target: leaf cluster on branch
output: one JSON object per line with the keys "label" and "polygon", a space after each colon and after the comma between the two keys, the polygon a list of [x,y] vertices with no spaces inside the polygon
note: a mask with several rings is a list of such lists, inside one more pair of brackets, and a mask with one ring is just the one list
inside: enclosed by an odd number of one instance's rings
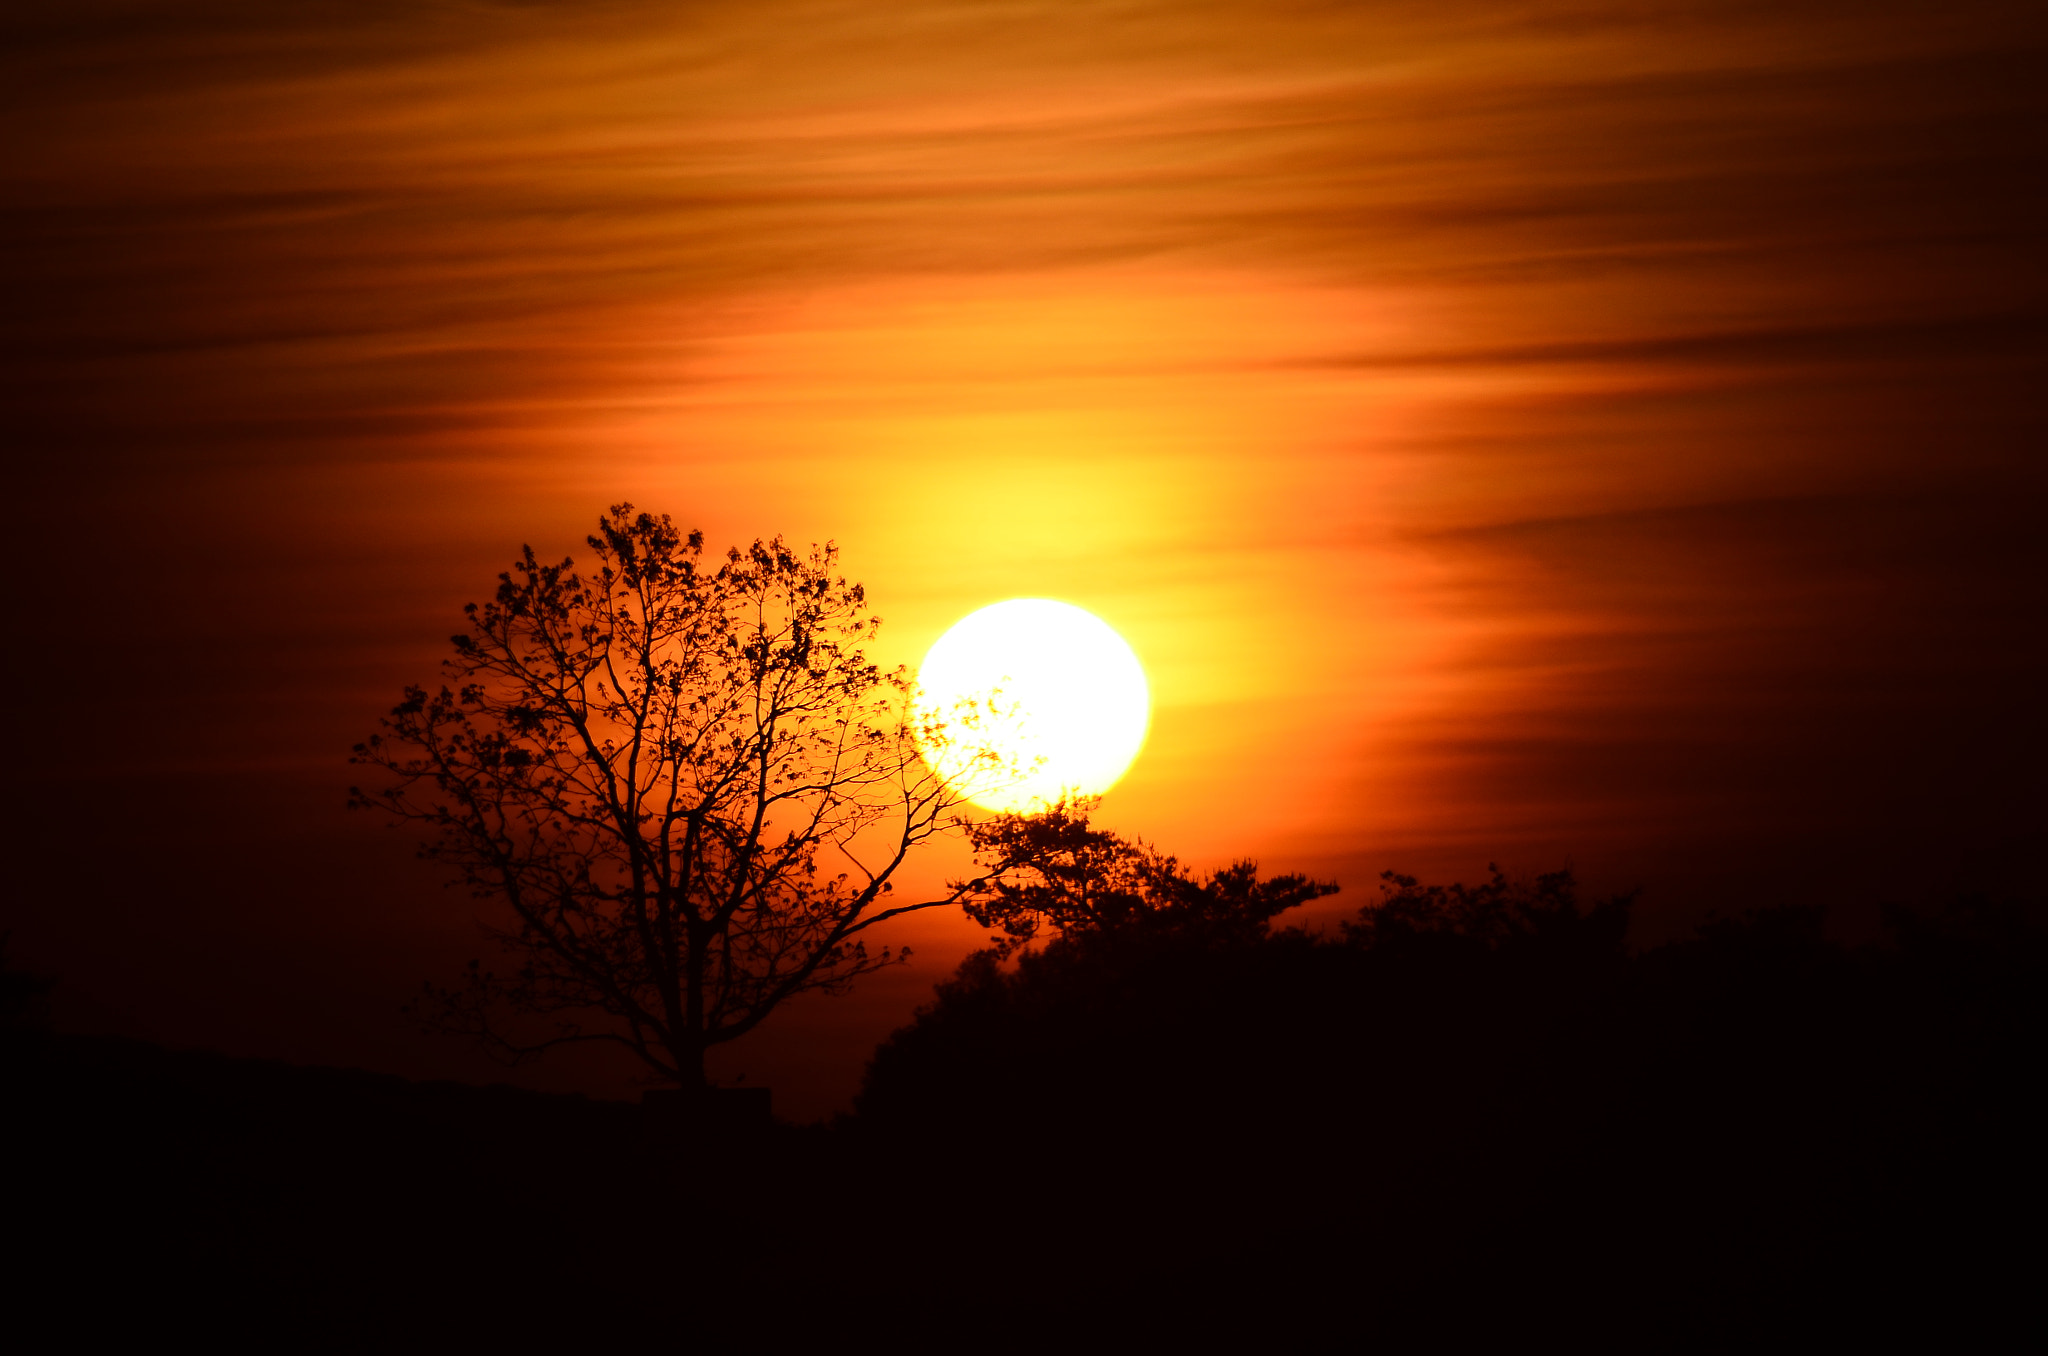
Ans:
{"label": "leaf cluster on branch", "polygon": [[976,881],[955,883],[965,910],[980,925],[1002,933],[993,949],[1000,959],[1037,939],[1048,928],[1063,935],[1112,934],[1130,931],[1170,931],[1222,942],[1250,940],[1263,935],[1272,918],[1299,905],[1335,892],[1338,886],[1296,874],[1260,879],[1255,862],[1241,861],[1199,877],[1187,872],[1176,859],[1141,840],[1090,827],[1087,815],[1093,800],[1066,800],[1037,815],[1005,814],[970,826],[969,835],[985,873]]}
{"label": "leaf cluster on branch", "polygon": [[1357,919],[1340,925],[1346,943],[1360,949],[1474,949],[1490,951],[1573,948],[1594,952],[1619,952],[1627,931],[1635,897],[1633,891],[1581,906],[1574,874],[1569,870],[1541,874],[1532,881],[1511,881],[1497,865],[1489,865],[1490,878],[1480,884],[1422,885],[1414,876],[1382,871],[1382,899],[1361,909]]}

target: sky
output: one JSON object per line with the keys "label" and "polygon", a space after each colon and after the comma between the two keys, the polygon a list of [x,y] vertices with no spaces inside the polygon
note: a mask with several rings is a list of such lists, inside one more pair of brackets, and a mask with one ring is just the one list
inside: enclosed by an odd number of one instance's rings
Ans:
{"label": "sky", "polygon": [[[346,813],[347,754],[408,682],[432,678],[449,634],[522,545],[573,556],[604,506],[627,500],[728,541],[832,539],[884,618],[882,657],[911,665],[954,619],[1004,597],[1056,597],[1094,610],[1132,643],[1154,686],[1152,736],[1098,819],[1206,867],[1244,857],[1341,881],[1321,920],[1368,902],[1384,868],[1441,879],[1572,866],[1595,890],[1641,889],[1641,940],[1760,903],[1825,902],[1852,932],[1884,901],[2041,892],[2047,673],[2048,24],[2029,3],[961,3],[69,3],[0,17],[0,109],[11,153],[0,217],[0,382],[17,561],[10,955],[57,977],[59,1024],[246,1054],[622,1094],[622,1068],[567,1061],[508,1074],[397,1015],[409,992],[476,953],[475,908],[381,824]],[[866,1054],[976,942],[971,924],[922,914],[902,926],[917,958],[844,999],[805,1002],[720,1059],[803,1117],[844,1107]],[[916,867],[934,885],[963,860],[949,848]]]}

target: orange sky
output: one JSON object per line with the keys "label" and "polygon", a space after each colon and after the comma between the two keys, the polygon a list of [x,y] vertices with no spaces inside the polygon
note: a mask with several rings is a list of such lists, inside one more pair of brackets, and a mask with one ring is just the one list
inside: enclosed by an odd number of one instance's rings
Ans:
{"label": "orange sky", "polygon": [[[885,650],[908,663],[957,616],[1004,596],[1056,596],[1094,609],[1132,641],[1155,685],[1154,737],[1102,817],[1205,864],[1243,855],[1338,877],[1353,908],[1383,866],[1439,874],[1574,864],[1601,886],[1644,885],[1650,929],[1768,896],[1835,900],[2025,887],[2042,844],[2044,231],[2040,17],[2026,4],[1360,4],[217,4],[86,4],[5,20],[9,297],[0,330],[29,613],[24,888],[8,915],[21,954],[61,975],[67,1022],[255,1053],[482,1077],[390,1016],[406,989],[468,951],[467,910],[377,829],[340,813],[346,754],[522,541],[569,553],[604,505],[627,498],[728,539],[833,538],[887,620]],[[837,1106],[867,1049],[973,941],[964,923],[919,921],[920,965],[769,1029],[735,1059],[801,1115]],[[554,1069],[539,1081],[611,1089],[608,1073]]]}

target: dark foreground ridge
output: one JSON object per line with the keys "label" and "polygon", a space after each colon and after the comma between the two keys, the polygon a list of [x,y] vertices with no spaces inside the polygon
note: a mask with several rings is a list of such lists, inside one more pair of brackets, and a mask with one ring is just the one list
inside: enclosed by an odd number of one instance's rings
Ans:
{"label": "dark foreground ridge", "polygon": [[1688,942],[1630,954],[1625,900],[1581,908],[1564,876],[1434,892],[1402,882],[1339,937],[1321,938],[1168,908],[1103,931],[1075,930],[1007,965],[979,956],[876,1055],[856,1116],[828,1128],[716,1122],[650,1107],[177,1053],[125,1042],[17,1034],[8,1047],[10,1097],[29,1130],[11,1225],[34,1258],[29,1295],[93,1292],[65,1321],[82,1338],[113,1329],[193,1330],[304,1349],[495,1343],[519,1349],[653,1339],[701,1350],[774,1350],[866,1330],[916,1346],[1209,1337],[1290,1342],[1536,1334],[1672,1346],[1792,1332],[1813,1336],[1919,1329],[1950,1344],[2002,1328],[2038,1330],[2030,1238],[2041,1209],[2043,937],[2018,911],[1973,904],[1936,917],[1895,915],[1895,946],[1851,949],[1824,940],[1819,911],[1779,910],[1712,924]]}
{"label": "dark foreground ridge", "polygon": [[426,1343],[580,1346],[683,1328],[720,1344],[757,1321],[748,1290],[773,1262],[787,1218],[734,1212],[683,1187],[680,1154],[716,1151],[738,1176],[757,1161],[804,1159],[784,1143],[817,1135],[783,1127],[745,1137],[679,1131],[673,1116],[625,1103],[230,1058],[107,1039],[44,1036],[13,1042],[7,1070],[15,1121],[30,1130],[18,1155],[11,1229],[30,1256],[28,1295],[67,1296],[60,1326],[87,1343],[97,1333],[186,1331],[283,1350],[367,1350]]}

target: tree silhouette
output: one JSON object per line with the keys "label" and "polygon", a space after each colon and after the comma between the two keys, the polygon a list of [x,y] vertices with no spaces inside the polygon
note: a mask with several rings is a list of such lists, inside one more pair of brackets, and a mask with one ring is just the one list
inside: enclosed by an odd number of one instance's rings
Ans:
{"label": "tree silhouette", "polygon": [[[883,920],[948,903],[986,884],[965,881],[944,899],[892,905],[892,878],[915,846],[955,825],[961,794],[931,773],[917,752],[948,735],[935,721],[913,729],[907,675],[882,671],[863,651],[876,629],[861,587],[835,575],[832,546],[799,556],[774,539],[707,565],[700,535],[619,504],[588,540],[597,568],[588,578],[525,550],[486,605],[471,604],[437,692],[415,686],[351,760],[391,774],[383,787],[352,790],[351,801],[431,831],[422,855],[452,865],[475,894],[509,905],[513,925],[486,928],[518,961],[508,976],[472,962],[466,983],[451,990],[430,985],[418,1015],[517,1059],[566,1042],[612,1042],[632,1050],[658,1077],[701,1089],[707,1048],[746,1035],[780,1004],[807,990],[834,992],[908,952],[869,951],[862,934]],[[543,1031],[504,1025],[505,1013],[550,1019]]]}
{"label": "tree silhouette", "polygon": [[1148,843],[1089,827],[1085,802],[1062,804],[1036,816],[1003,815],[969,829],[989,875],[962,885],[968,915],[1000,934],[994,944],[969,956],[914,1021],[877,1049],[856,1106],[870,1128],[906,1128],[934,1151],[979,1154],[998,1144],[1124,1142],[1121,1127],[1175,1123],[1197,1102],[1208,1130],[1220,1127],[1218,1092],[1253,1075],[1259,1047],[1305,1020],[1302,998],[1316,999],[1328,985],[1318,969],[1312,938],[1295,928],[1274,933],[1272,920],[1289,909],[1336,892],[1337,885],[1292,874],[1263,879],[1249,860],[1198,876]]}
{"label": "tree silhouette", "polygon": [[974,824],[968,830],[986,874],[956,885],[966,912],[979,924],[1003,934],[991,948],[996,960],[1033,941],[1048,927],[1067,937],[1137,930],[1199,935],[1210,940],[1249,941],[1263,936],[1272,917],[1337,890],[1337,885],[1293,874],[1260,880],[1255,862],[1240,861],[1200,879],[1184,872],[1176,858],[1143,841],[1091,828],[1087,816],[1092,800],[1072,798],[1034,815],[1008,813]]}
{"label": "tree silhouette", "polygon": [[1360,951],[1457,948],[1490,951],[1580,951],[1592,954],[1617,954],[1624,943],[1635,897],[1632,891],[1581,907],[1572,871],[1545,872],[1530,883],[1512,881],[1494,864],[1488,880],[1478,886],[1421,884],[1416,878],[1389,870],[1381,873],[1382,899],[1360,909],[1358,919],[1339,925],[1346,943]]}

